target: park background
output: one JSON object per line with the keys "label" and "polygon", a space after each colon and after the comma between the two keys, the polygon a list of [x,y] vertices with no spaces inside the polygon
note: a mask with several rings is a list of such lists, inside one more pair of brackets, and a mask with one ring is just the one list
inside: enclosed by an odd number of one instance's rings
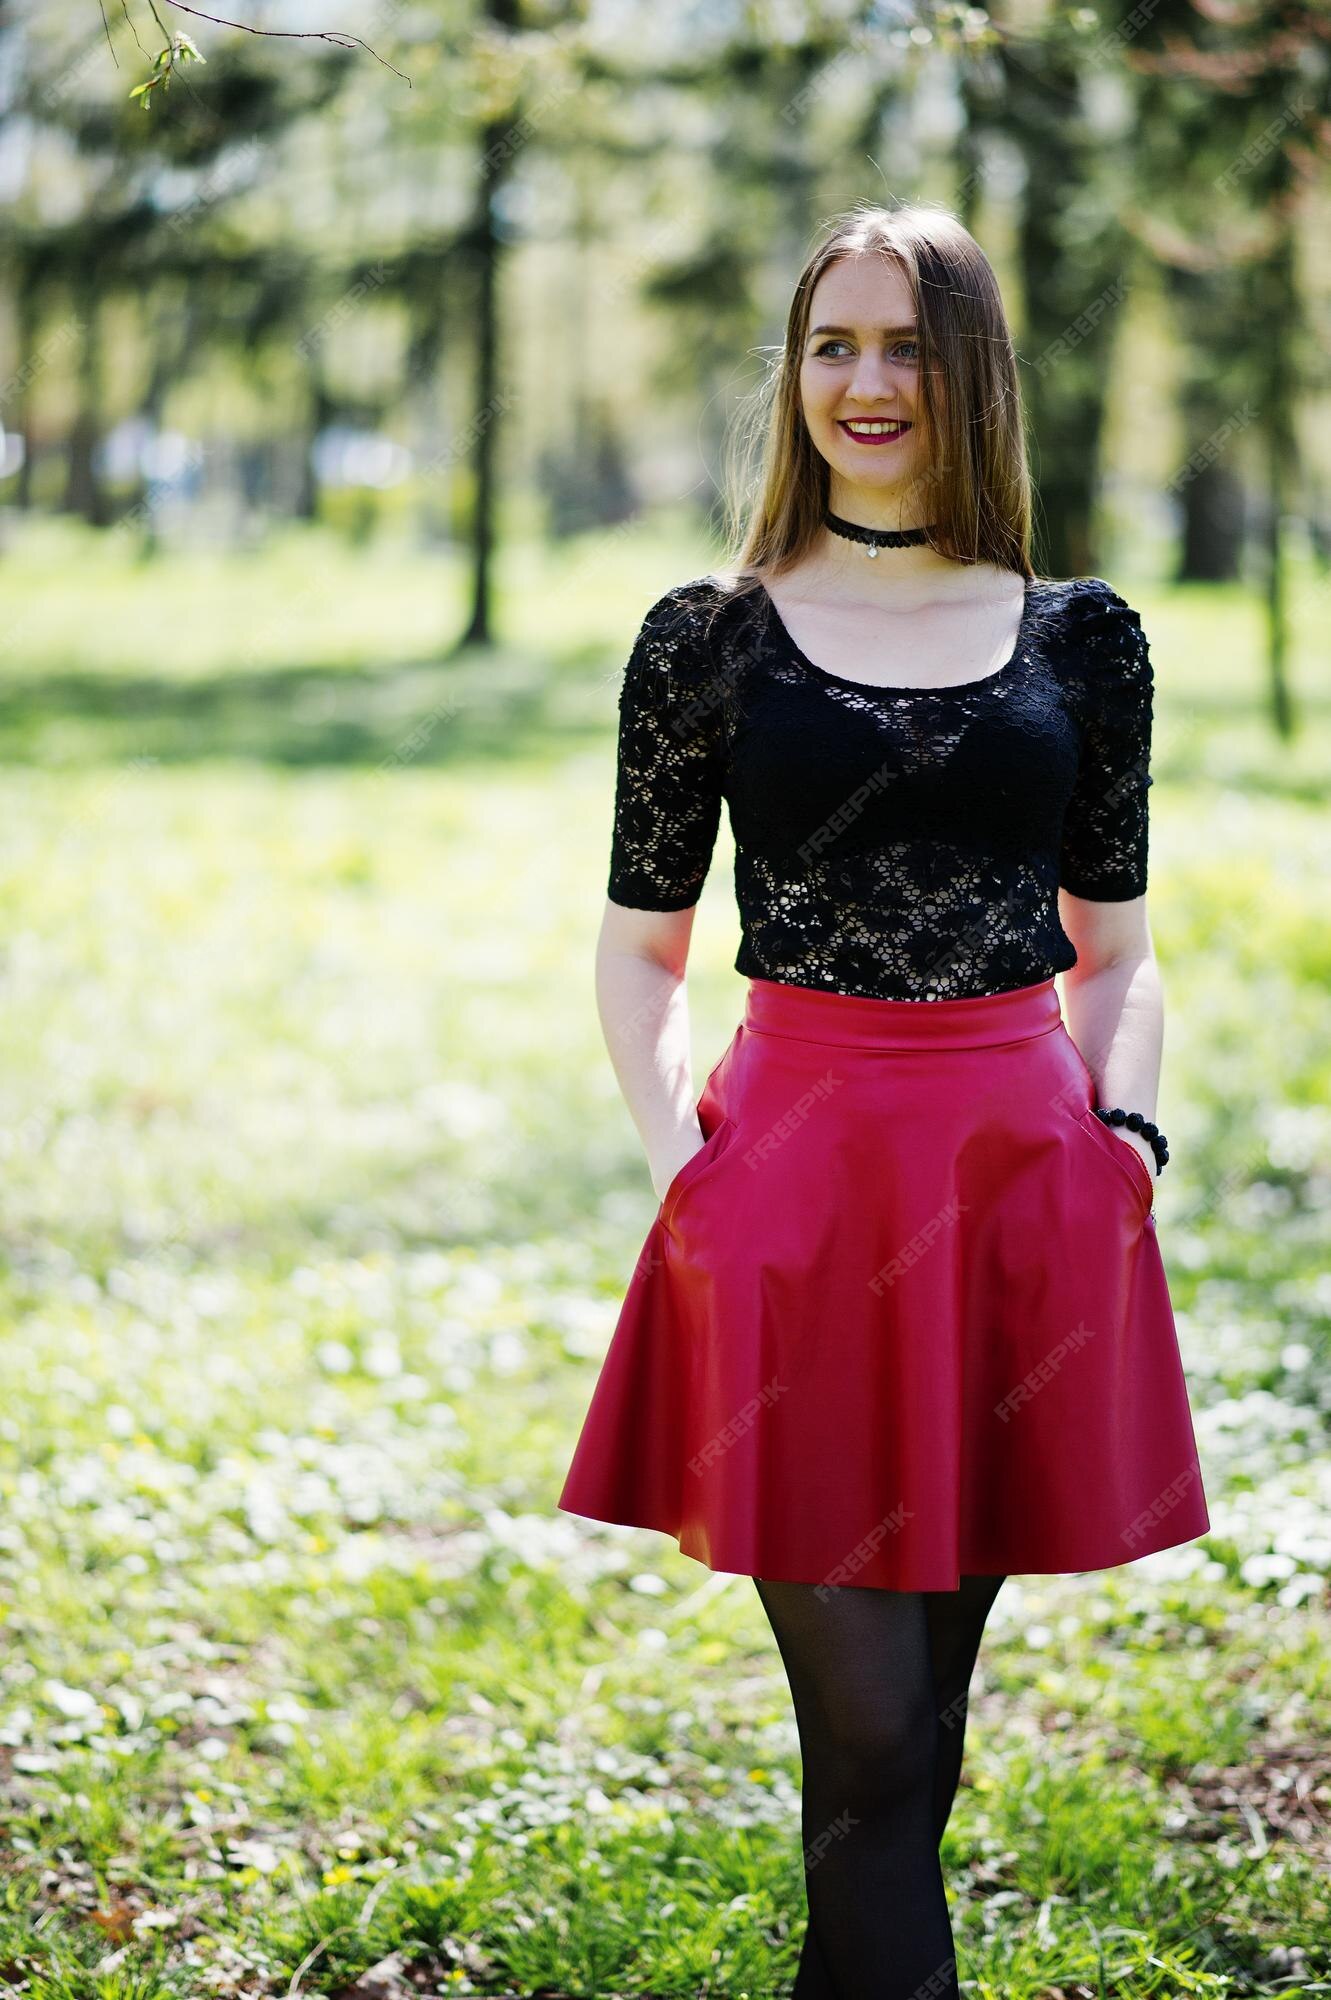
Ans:
{"label": "park background", "polygon": [[[1141,610],[1157,672],[1150,913],[1168,1001],[1160,1119],[1173,1155],[1156,1200],[1213,1519],[1204,1540],[1107,1573],[1011,1580],[998,1600],[972,1698],[965,1781],[944,1847],[965,1993],[986,2000],[1329,1992],[1331,1213],[1327,752],[1331,737],[1329,17],[1299,0],[975,7],[818,0],[664,7],[637,0],[232,0],[246,34],[165,0],[12,0],[1,21],[0,477],[4,1380],[0,1441],[0,1984],[45,2000],[312,1994],[773,1995],[789,1990],[803,1921],[796,1735],[781,1667],[751,1584],[692,1564],[668,1539],[568,1517],[554,1501],[655,1197],[596,1024],[591,967],[608,866],[617,678],[645,606],[722,554],[727,451],[763,393],[793,280],[824,218],[861,201],[933,200],[961,216],[995,261],[1015,326],[1038,492],[1037,569],[1106,577]],[[742,999],[724,824],[689,965],[697,1077],[726,1046]]]}

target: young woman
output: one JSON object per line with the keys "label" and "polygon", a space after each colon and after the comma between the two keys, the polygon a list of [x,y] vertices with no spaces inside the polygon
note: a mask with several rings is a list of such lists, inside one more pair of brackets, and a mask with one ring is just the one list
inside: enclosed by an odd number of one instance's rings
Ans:
{"label": "young woman", "polygon": [[[596,960],[598,1005],[612,1060],[661,1195],[558,1504],[586,1517],[662,1530],[711,1569],[752,1576],[788,1674],[802,1751],[807,1924],[795,2000],[944,2000],[959,1993],[938,1847],[960,1777],[967,1694],[986,1616],[1006,1575],[1106,1569],[1197,1537],[1210,1527],[1152,1201],[1168,1147],[1154,1124],[1163,1003],[1146,910],[1152,667],[1138,615],[1101,579],[1037,580],[1029,563],[1030,493],[1014,350],[992,268],[970,234],[944,211],[857,210],[835,223],[800,275],[791,305],[759,498],[730,573],[677,585],[648,610],[623,680],[609,896]],[[734,836],[744,1016],[694,1101],[684,970],[694,912],[726,800]]]}

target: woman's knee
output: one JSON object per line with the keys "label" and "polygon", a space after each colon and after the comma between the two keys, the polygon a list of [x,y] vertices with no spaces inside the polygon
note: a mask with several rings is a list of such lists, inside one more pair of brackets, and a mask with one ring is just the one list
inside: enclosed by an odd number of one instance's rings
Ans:
{"label": "woman's knee", "polygon": [[905,1792],[930,1782],[936,1762],[939,1720],[931,1688],[925,1687],[858,1693],[853,1697],[838,1700],[825,1709],[818,1723],[823,1766],[830,1766],[840,1793],[868,1798]]}

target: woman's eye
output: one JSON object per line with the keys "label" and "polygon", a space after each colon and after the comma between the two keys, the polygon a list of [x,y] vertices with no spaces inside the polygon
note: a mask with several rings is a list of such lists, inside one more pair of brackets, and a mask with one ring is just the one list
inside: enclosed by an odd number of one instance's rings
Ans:
{"label": "woman's eye", "polygon": [[[893,352],[899,355],[903,348],[911,350],[905,357],[910,360],[918,359],[918,344],[914,339],[896,343]],[[848,348],[848,343],[841,340],[832,340],[824,343],[814,352],[819,356],[828,355],[836,348]]]}

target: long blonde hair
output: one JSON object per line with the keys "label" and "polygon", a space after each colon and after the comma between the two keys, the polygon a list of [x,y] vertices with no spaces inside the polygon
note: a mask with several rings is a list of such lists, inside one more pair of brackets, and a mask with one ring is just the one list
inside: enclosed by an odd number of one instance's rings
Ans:
{"label": "long blonde hair", "polygon": [[[792,568],[822,534],[830,487],[830,468],[811,440],[803,414],[799,380],[815,285],[830,265],[845,256],[873,252],[895,260],[911,287],[918,323],[920,399],[931,457],[921,485],[931,497],[929,546],[961,563],[989,562],[1031,579],[1031,489],[1020,387],[1012,339],[994,271],[977,242],[951,212],[905,203],[895,208],[860,205],[834,219],[798,277],[789,309],[785,342],[762,389],[748,436],[739,433],[738,460],[727,483],[727,554],[716,574],[738,594]],[[756,443],[762,454],[756,477],[746,481],[744,460]],[[750,507],[745,498],[756,484],[759,497]]]}

